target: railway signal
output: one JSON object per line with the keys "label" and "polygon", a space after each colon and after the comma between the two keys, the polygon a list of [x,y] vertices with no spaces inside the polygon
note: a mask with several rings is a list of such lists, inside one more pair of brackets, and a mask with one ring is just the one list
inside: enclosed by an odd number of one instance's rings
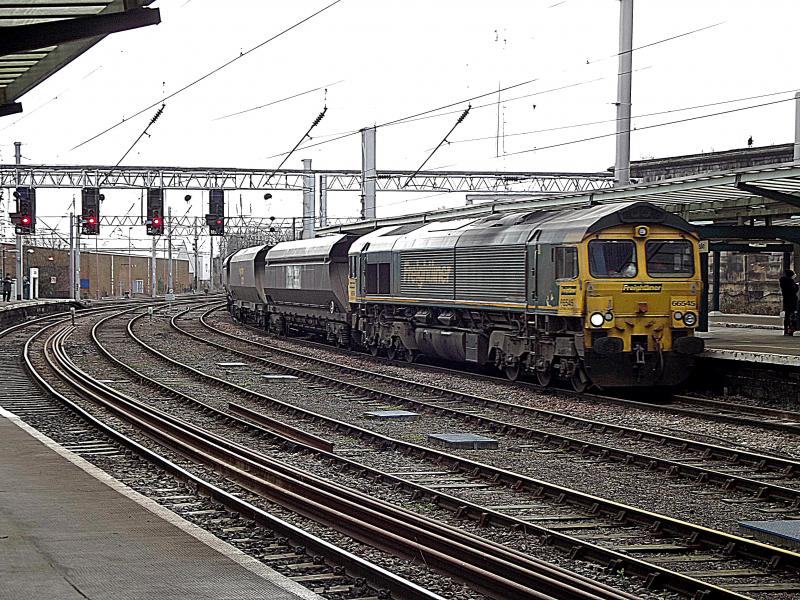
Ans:
{"label": "railway signal", "polygon": [[99,235],[100,227],[100,203],[105,197],[99,193],[99,188],[82,188],[82,195],[81,224],[81,235]]}
{"label": "railway signal", "polygon": [[206,215],[206,222],[210,229],[209,233],[213,236],[224,236],[225,216],[224,191],[220,189],[212,189],[209,193],[209,211]]}
{"label": "railway signal", "polygon": [[16,200],[17,211],[10,214],[11,220],[15,228],[15,234],[20,235],[26,235],[35,233],[36,209],[36,199],[35,188],[27,187],[19,187],[14,191],[13,196]]}
{"label": "railway signal", "polygon": [[147,235],[162,235],[164,232],[163,207],[164,203],[163,196],[163,189],[159,188],[148,188],[147,193],[147,198],[146,229]]}

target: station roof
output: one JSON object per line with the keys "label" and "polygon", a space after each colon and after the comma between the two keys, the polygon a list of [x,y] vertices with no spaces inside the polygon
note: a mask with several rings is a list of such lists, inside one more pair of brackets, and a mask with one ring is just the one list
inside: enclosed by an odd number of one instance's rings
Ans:
{"label": "station roof", "polygon": [[482,196],[482,203],[452,209],[440,210],[411,215],[365,221],[319,229],[319,233],[346,231],[356,233],[365,233],[377,227],[470,217],[502,212],[541,210],[556,210],[562,208],[576,208],[631,201],[646,201],[678,214],[689,221],[707,221],[735,223],[740,219],[761,218],[787,219],[792,215],[800,215],[800,161],[732,171],[708,173],[686,178],[673,179],[589,192],[541,196],[515,195],[511,196],[497,195]]}
{"label": "station roof", "polygon": [[144,9],[154,0],[33,0],[11,1],[2,0],[0,4],[0,116],[21,112],[22,108],[16,101],[27,92],[100,41],[109,33],[157,23],[160,17],[157,9]]}

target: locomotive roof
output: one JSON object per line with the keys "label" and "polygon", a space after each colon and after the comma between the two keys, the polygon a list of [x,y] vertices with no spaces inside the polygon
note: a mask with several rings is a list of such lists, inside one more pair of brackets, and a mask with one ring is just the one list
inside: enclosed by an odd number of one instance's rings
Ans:
{"label": "locomotive roof", "polygon": [[298,240],[282,242],[274,246],[267,254],[267,264],[291,262],[323,261],[329,259],[334,248],[339,242],[346,238],[348,234],[337,234],[304,240]]}
{"label": "locomotive roof", "polygon": [[589,234],[619,225],[661,224],[694,234],[694,229],[689,223],[679,216],[647,202],[635,202],[607,204],[577,210],[568,210],[549,213],[552,217],[542,224],[539,241],[551,243],[577,243]]}
{"label": "locomotive roof", "polygon": [[527,243],[536,232],[540,243],[577,243],[591,233],[622,224],[634,225],[660,223],[692,234],[693,229],[684,219],[647,202],[629,202],[602,205],[580,209],[495,214],[484,217],[422,224],[413,227],[397,225],[382,228],[361,237],[352,245],[350,253],[362,252],[366,246],[368,252],[413,249],[495,245],[514,245]]}

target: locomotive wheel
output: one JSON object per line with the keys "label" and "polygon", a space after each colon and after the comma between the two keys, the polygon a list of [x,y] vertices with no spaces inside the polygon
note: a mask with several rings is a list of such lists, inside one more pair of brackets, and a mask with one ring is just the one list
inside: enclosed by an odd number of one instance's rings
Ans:
{"label": "locomotive wheel", "polygon": [[544,387],[548,387],[551,383],[553,375],[552,369],[550,368],[544,370],[536,370],[537,379],[539,384]]}
{"label": "locomotive wheel", "polygon": [[378,356],[380,351],[380,347],[376,344],[372,345],[370,345],[369,348],[370,352],[373,357],[377,357]]}
{"label": "locomotive wheel", "polygon": [[397,359],[398,355],[398,349],[395,345],[394,343],[388,347],[386,351],[386,354],[388,359],[393,361]]}
{"label": "locomotive wheel", "polygon": [[414,350],[408,349],[406,349],[405,353],[405,357],[404,357],[407,363],[411,364],[415,362],[418,356],[418,352]]}
{"label": "locomotive wheel", "polygon": [[520,375],[521,371],[520,365],[518,363],[514,365],[507,365],[504,369],[505,376],[511,381],[517,381]]}
{"label": "locomotive wheel", "polygon": [[582,368],[576,368],[573,374],[570,378],[570,383],[574,391],[578,393],[582,393],[586,391],[590,384],[589,380]]}

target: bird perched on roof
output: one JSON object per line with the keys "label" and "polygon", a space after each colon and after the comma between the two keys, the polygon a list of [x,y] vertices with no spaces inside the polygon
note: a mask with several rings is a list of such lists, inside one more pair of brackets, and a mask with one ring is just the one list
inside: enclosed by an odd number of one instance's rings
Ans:
{"label": "bird perched on roof", "polygon": [[747,141],[748,147],[752,147],[753,143],[753,138],[754,137],[750,136]]}

